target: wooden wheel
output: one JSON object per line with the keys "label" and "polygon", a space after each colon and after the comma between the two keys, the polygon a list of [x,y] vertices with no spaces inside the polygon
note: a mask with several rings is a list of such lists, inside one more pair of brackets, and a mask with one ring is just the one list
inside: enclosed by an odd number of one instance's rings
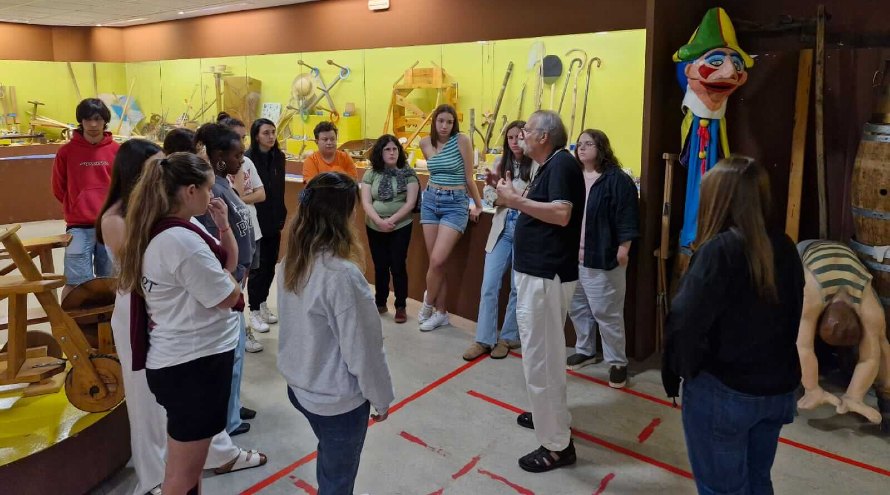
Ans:
{"label": "wooden wheel", "polygon": [[[63,357],[63,353],[61,347],[58,342],[51,334],[37,330],[30,330],[26,332],[26,347],[31,348],[45,346],[47,347],[47,355],[52,357],[61,358]],[[0,353],[7,352],[8,346],[8,342],[0,348]]]}
{"label": "wooden wheel", "polygon": [[97,398],[99,392],[97,387],[88,387],[86,383],[82,383],[82,374],[78,373],[75,368],[69,370],[65,383],[66,394],[72,405],[86,412],[102,412],[110,410],[122,401],[124,397],[124,388],[120,361],[116,357],[108,355],[98,355],[90,357],[90,362],[94,367],[107,389],[107,395],[103,398]]}

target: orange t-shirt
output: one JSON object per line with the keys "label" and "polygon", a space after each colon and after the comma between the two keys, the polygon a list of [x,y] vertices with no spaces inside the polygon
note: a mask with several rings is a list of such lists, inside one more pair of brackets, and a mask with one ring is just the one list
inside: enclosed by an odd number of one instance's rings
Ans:
{"label": "orange t-shirt", "polygon": [[315,152],[303,162],[303,166],[302,173],[304,182],[307,183],[314,177],[320,173],[332,171],[342,172],[357,180],[358,178],[356,167],[350,156],[345,152],[337,150],[334,161],[330,163],[325,162],[320,152]]}

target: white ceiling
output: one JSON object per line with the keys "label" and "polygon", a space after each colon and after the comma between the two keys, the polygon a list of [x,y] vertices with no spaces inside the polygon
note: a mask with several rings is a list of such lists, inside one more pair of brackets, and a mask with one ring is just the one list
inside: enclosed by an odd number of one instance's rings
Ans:
{"label": "white ceiling", "polygon": [[64,26],[99,26],[122,27],[192,17],[197,17],[237,11],[249,10],[317,0],[232,0],[228,1],[218,0],[0,0],[0,22],[6,22]]}

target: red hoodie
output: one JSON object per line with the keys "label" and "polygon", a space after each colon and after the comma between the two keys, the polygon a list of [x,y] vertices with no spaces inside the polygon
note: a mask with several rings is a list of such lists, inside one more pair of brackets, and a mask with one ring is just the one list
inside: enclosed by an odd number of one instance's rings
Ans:
{"label": "red hoodie", "polygon": [[79,131],[75,131],[70,142],[62,146],[57,153],[53,164],[52,182],[53,194],[62,204],[66,226],[92,226],[96,220],[106,197],[110,184],[112,165],[120,144],[113,141],[111,132],[105,132],[102,141],[95,145],[88,142]]}

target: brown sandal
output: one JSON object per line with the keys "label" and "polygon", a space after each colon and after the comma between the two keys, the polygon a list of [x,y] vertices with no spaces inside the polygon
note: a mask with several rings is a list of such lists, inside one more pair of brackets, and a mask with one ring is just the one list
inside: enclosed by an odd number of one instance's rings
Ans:
{"label": "brown sandal", "polygon": [[268,459],[266,455],[255,450],[251,450],[239,449],[239,455],[235,458],[227,463],[213,470],[215,474],[225,474],[246,469],[254,468],[265,465]]}

